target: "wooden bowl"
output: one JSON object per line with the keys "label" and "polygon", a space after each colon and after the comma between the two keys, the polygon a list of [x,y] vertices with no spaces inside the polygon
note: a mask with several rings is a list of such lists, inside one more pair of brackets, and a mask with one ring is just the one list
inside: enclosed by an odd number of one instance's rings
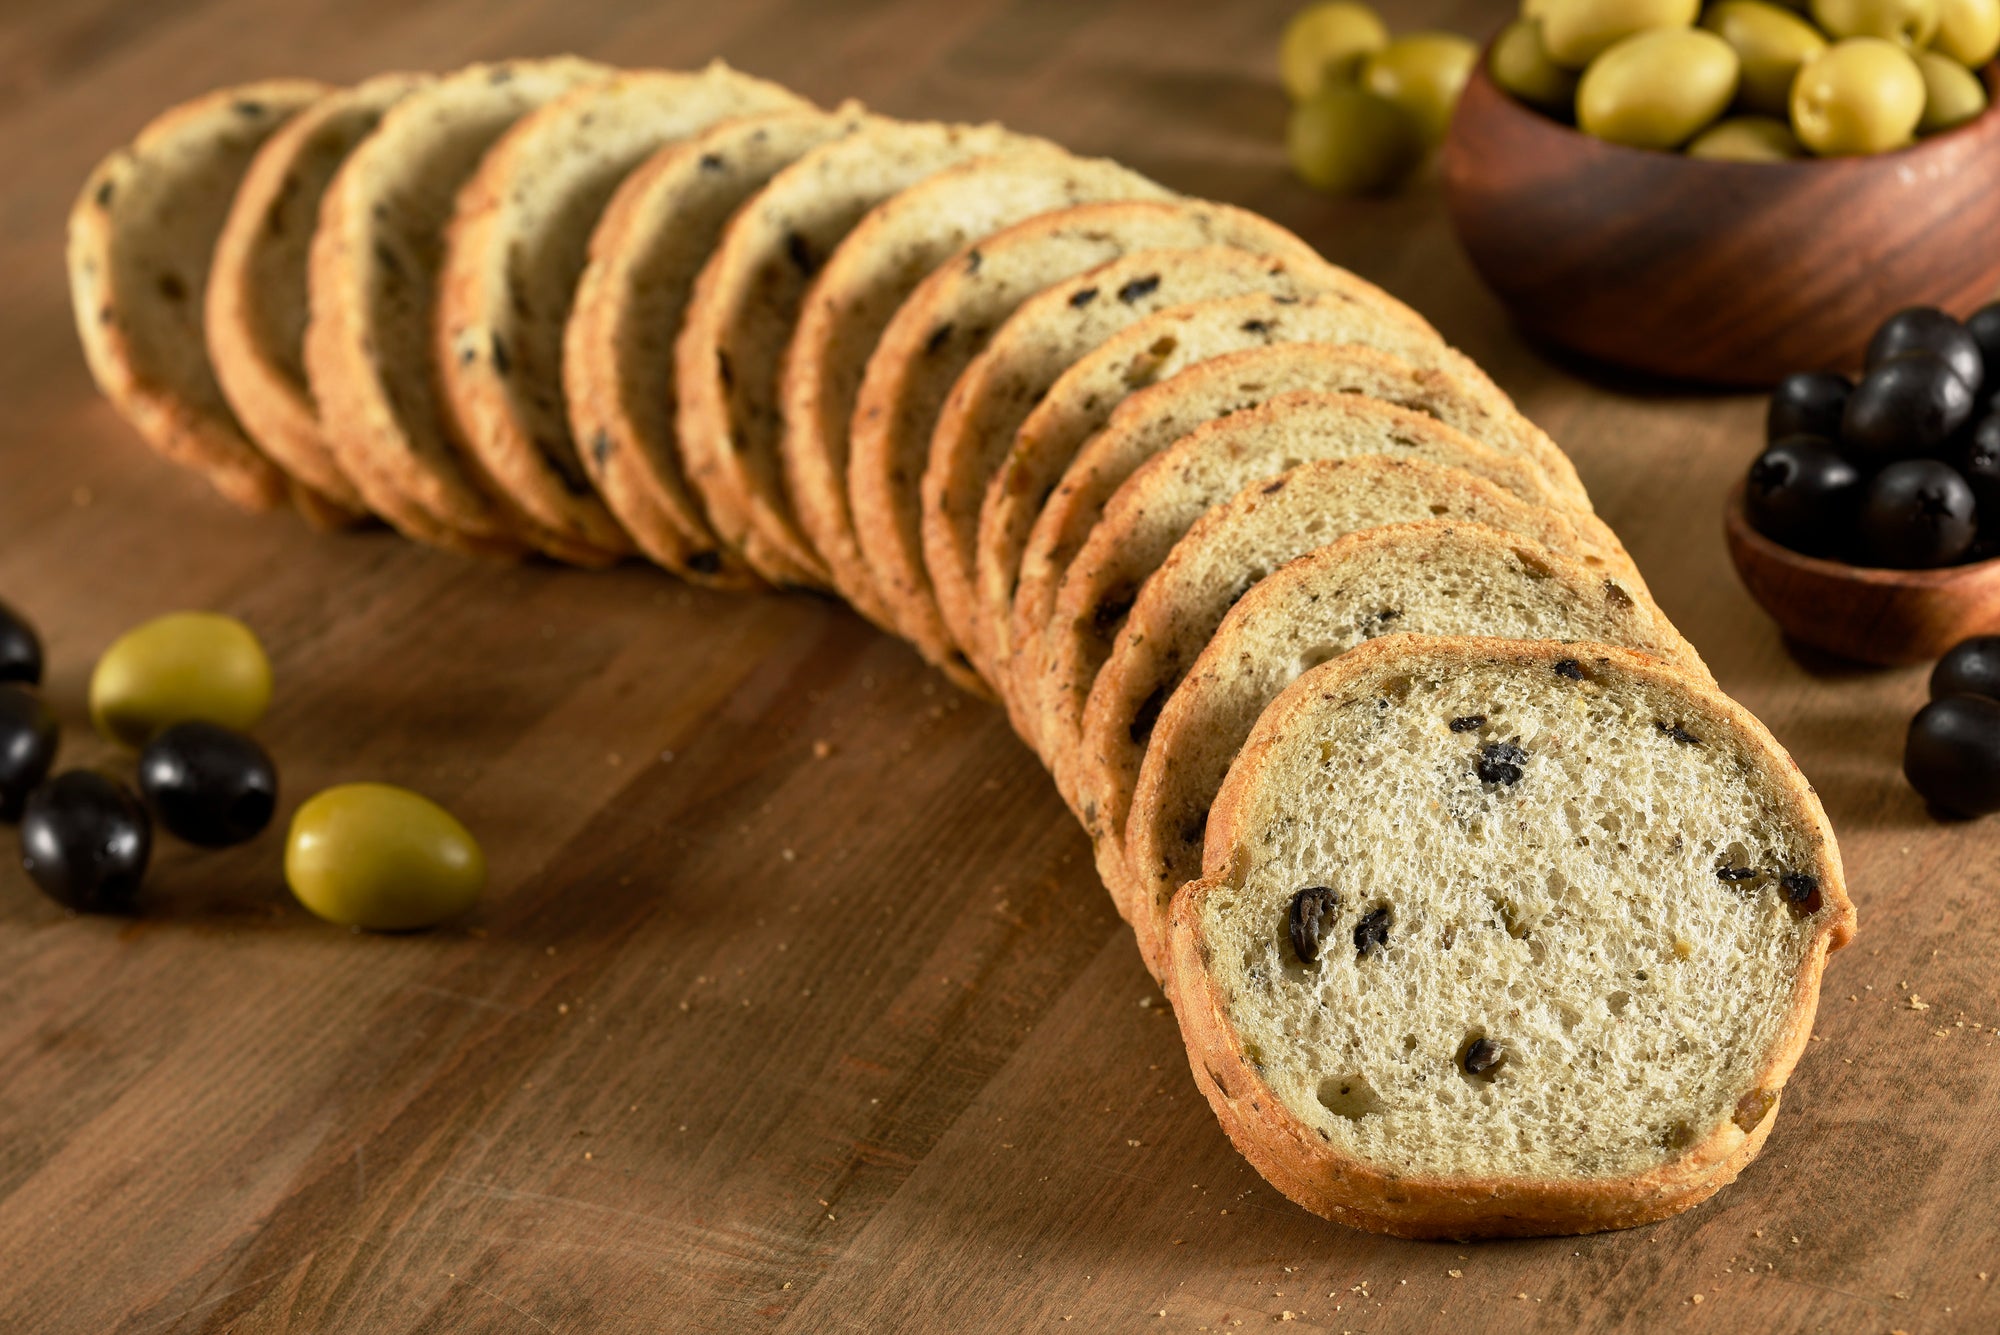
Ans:
{"label": "wooden bowl", "polygon": [[[1592,138],[1514,100],[1490,80],[1483,57],[1467,84],[1442,152],[1446,200],[1456,232],[1473,263],[1523,327],[1601,362],[1682,380],[1765,387],[1791,371],[1858,368],[1870,333],[1886,316],[1906,306],[1932,304],[1964,316],[2000,287],[2000,246],[1994,239],[1994,200],[2000,189],[2000,107],[1957,129],[1888,155],[1771,163],[1718,162],[1616,145]],[[1989,66],[1988,91],[2000,91]]]}
{"label": "wooden bowl", "polygon": [[1726,542],[1736,570],[1751,595],[1792,639],[1845,659],[1880,666],[1899,666],[1933,661],[1958,642],[1971,636],[2000,632],[2000,558],[1922,571],[1861,567],[1804,555],[1775,543],[1752,529],[1744,509],[1744,487],[1740,481],[1728,500],[1725,516]]}

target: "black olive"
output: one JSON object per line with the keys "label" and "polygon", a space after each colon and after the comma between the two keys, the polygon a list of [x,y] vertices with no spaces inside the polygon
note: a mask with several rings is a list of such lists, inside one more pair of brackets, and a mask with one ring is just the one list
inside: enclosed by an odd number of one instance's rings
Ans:
{"label": "black olive", "polygon": [[1767,410],[1767,441],[1775,441],[1797,435],[1808,435],[1831,439],[1838,436],[1844,408],[1853,387],[1844,376],[1823,372],[1802,372],[1786,376],[1773,390]]}
{"label": "black olive", "polygon": [[1320,941],[1329,920],[1337,914],[1339,901],[1336,891],[1324,886],[1315,886],[1299,890],[1292,899],[1288,917],[1288,934],[1296,956],[1304,964],[1313,964],[1320,955]]}
{"label": "black olive", "polygon": [[1504,742],[1496,741],[1487,743],[1474,758],[1475,773],[1483,783],[1511,785],[1522,779],[1528,756],[1515,739]]}
{"label": "black olive", "polygon": [[245,842],[266,828],[276,808],[277,774],[269,754],[252,738],[212,723],[189,720],[166,728],[143,749],[138,763],[139,787],[163,825],[182,840],[205,847],[220,847]]}
{"label": "black olive", "polygon": [[1476,1076],[1490,1075],[1505,1059],[1505,1052],[1501,1045],[1486,1037],[1472,1039],[1462,1050],[1459,1058],[1461,1068],[1467,1075]]}
{"label": "black olive", "polygon": [[1751,464],[1744,492],[1745,515],[1756,531],[1790,549],[1813,555],[1832,556],[1847,546],[1862,493],[1862,478],[1858,469],[1823,440],[1796,435],[1772,444]]}
{"label": "black olive", "polygon": [[80,912],[117,912],[129,908],[143,877],[151,850],[151,824],[142,802],[123,784],[90,770],[71,770],[39,786],[26,800],[20,830],[23,866],[33,881],[54,900]]}
{"label": "black olive", "polygon": [[1840,427],[1840,444],[1856,460],[1879,463],[1928,455],[1939,449],[1972,415],[1975,393],[1942,357],[1928,351],[1913,351],[1890,358],[1869,370],[1847,400]]}
{"label": "black olive", "polygon": [[1987,369],[1986,393],[1991,394],[1995,388],[2000,388],[1994,381],[2000,380],[2000,301],[1983,307],[1974,313],[1964,322],[1966,330],[1980,349],[1983,364]]}
{"label": "black olive", "polygon": [[59,737],[58,722],[38,695],[19,685],[0,683],[0,819],[11,821],[19,817],[26,797],[47,776],[57,752]]}
{"label": "black olive", "polygon": [[1913,718],[1908,731],[1903,765],[1905,776],[1918,793],[1940,810],[1965,816],[1978,816],[2000,810],[2000,702],[1976,696],[1963,695],[1940,698],[1925,705]]}
{"label": "black olive", "polygon": [[1893,464],[1882,470],[1868,487],[1861,506],[1859,528],[1869,560],[1879,566],[1910,569],[1948,565],[1966,555],[1977,534],[1976,502],[1968,482],[1947,464],[1922,458]]}
{"label": "black olive", "polygon": [[2000,415],[1988,414],[1965,437],[1963,448],[1954,455],[1948,456],[1971,486],[1978,506],[1984,515],[2000,519]]}
{"label": "black olive", "polygon": [[1389,943],[1389,931],[1391,924],[1391,911],[1386,905],[1373,910],[1363,917],[1354,930],[1353,937],[1358,957],[1365,957],[1376,949],[1385,949]]}
{"label": "black olive", "polygon": [[1878,327],[1867,348],[1865,364],[1870,369],[1905,353],[1921,351],[1935,354],[1947,363],[1969,389],[1976,392],[1984,379],[1984,361],[1980,345],[1964,325],[1945,312],[1933,307],[1912,307],[1897,313]]}
{"label": "black olive", "polygon": [[38,636],[27,620],[4,602],[0,602],[0,682],[22,682],[40,684],[44,668],[43,650]]}
{"label": "black olive", "polygon": [[1951,648],[1939,659],[1929,679],[1929,690],[1932,700],[1954,695],[1971,695],[2000,700],[2000,636],[1980,636],[1964,640]]}

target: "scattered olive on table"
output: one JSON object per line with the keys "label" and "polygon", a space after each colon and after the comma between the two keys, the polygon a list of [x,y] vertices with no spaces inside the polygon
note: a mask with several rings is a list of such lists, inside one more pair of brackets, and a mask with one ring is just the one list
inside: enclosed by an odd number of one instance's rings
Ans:
{"label": "scattered olive on table", "polygon": [[1488,54],[1488,71],[1496,85],[1522,103],[1610,143],[1748,163],[1887,152],[1967,123],[1987,109],[1987,92],[1977,73],[2000,50],[2000,0],[1813,0],[1813,4],[1728,0],[1524,0],[1520,17],[1497,37]]}
{"label": "scattered olive on table", "polygon": [[299,901],[317,916],[338,924],[382,931],[403,931],[433,926],[463,913],[477,900],[486,879],[486,864],[478,842],[450,813],[417,793],[382,783],[350,783],[327,789],[303,804],[293,816],[285,853],[285,878]]}
{"label": "scattered olive on table", "polygon": [[152,849],[152,824],[141,801],[125,784],[98,772],[79,769],[63,773],[36,788],[27,798],[20,823],[22,862],[27,874],[53,900],[79,912],[120,912],[130,908],[142,881]]}
{"label": "scattered olive on table", "polygon": [[1910,785],[1938,812],[1971,818],[2000,811],[2000,637],[1986,636],[1965,640],[1941,657],[1930,678],[1931,700],[1913,717],[1907,733],[1903,766]]}
{"label": "scattered olive on table", "polygon": [[166,726],[141,752],[138,763],[138,784],[150,807],[169,831],[189,843],[204,847],[224,847],[246,842],[268,826],[277,805],[277,771],[268,753],[251,737],[206,721],[190,720]]}
{"label": "scattered olive on table", "polygon": [[38,686],[43,674],[43,649],[38,636],[26,619],[4,602],[0,602],[0,682],[21,682]]}
{"label": "scattered olive on table", "polygon": [[1921,306],[1896,313],[1875,330],[1858,383],[1828,372],[1800,372],[1781,381],[1768,401],[1765,448],[1752,463],[1744,487],[1744,514],[1753,528],[1776,543],[1808,555],[1875,567],[1911,569],[1942,567],[1984,557],[2000,547],[2000,414],[1994,401],[2000,381],[2000,304],[1996,302],[1961,323],[1943,311]]}
{"label": "scattered olive on table", "polygon": [[196,718],[241,731],[254,726],[267,709],[273,689],[270,663],[256,635],[238,619],[212,613],[179,612],[156,618],[119,637],[100,659],[91,678],[89,695],[92,720],[105,738],[133,748],[143,746],[160,727]]}
{"label": "scattered olive on table", "polygon": [[1478,58],[1477,48],[1464,37],[1444,32],[1415,32],[1394,38],[1372,8],[1347,0],[1309,5],[1293,16],[1280,39],[1280,79],[1293,104],[1286,131],[1286,151],[1295,173],[1308,185],[1331,193],[1353,195],[1388,193],[1409,178],[1442,139],[1462,88]]}
{"label": "scattered olive on table", "polygon": [[37,693],[15,683],[0,684],[0,820],[17,820],[28,794],[43,781],[53,766],[59,744],[59,723]]}

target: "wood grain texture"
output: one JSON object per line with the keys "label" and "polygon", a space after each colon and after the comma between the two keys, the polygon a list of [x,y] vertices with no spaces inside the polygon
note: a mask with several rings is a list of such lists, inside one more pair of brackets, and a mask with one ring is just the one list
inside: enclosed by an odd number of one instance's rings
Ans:
{"label": "wood grain texture", "polygon": [[[1613,365],[1705,384],[1767,386],[1795,369],[1857,369],[1871,331],[1898,308],[1924,303],[1967,314],[2000,286],[2000,247],[1992,246],[1988,203],[2000,164],[2000,109],[1900,153],[1773,164],[1711,161],[1611,144],[1590,137],[1512,99],[1489,79],[1482,63],[1470,81],[1443,154],[1446,202],[1467,255],[1523,325],[1564,347]],[[1987,69],[1987,87],[2000,89],[2000,71]]]}
{"label": "wood grain texture", "polygon": [[[1526,346],[1455,249],[1434,181],[1374,204],[1319,199],[1285,178],[1272,51],[1286,6],[1163,0],[739,0],[734,5],[533,0],[184,0],[154,4],[14,5],[0,29],[1,342],[0,591],[46,630],[69,763],[109,758],[84,731],[82,691],[93,657],[130,623],[173,607],[214,607],[247,617],[274,651],[280,696],[261,734],[283,766],[284,813],[325,783],[369,777],[417,785],[455,809],[487,843],[494,884],[469,923],[427,936],[361,937],[313,922],[281,890],[276,834],[222,855],[164,846],[138,921],[68,919],[0,865],[0,1329],[10,1332],[522,1332],[1249,1329],[1302,1313],[1293,1329],[1984,1331],[1998,1326],[2000,1101],[2000,835],[1992,823],[1933,824],[1896,769],[1924,673],[1802,668],[1732,577],[1719,529],[1724,496],[1758,448],[1762,403],[1583,382]],[[1193,1085],[1177,1035],[1049,782],[994,708],[959,697],[903,647],[827,601],[701,593],[635,567],[604,574],[480,565],[375,533],[317,536],[292,519],[232,514],[197,480],[153,459],[92,393],[66,317],[60,219],[82,173],[160,107],[210,86],[279,73],[327,78],[565,50],[687,68],[715,55],[828,102],[852,93],[893,114],[1003,120],[1276,217],[1422,310],[1564,444],[1666,608],[1723,681],[1795,751],[1839,829],[1863,933],[1831,966],[1820,1022],[1766,1151],[1737,1184],[1686,1216],[1628,1234],[1472,1247],[1409,1244],[1339,1229],[1285,1203],[1232,1150]],[[1429,0],[1391,8],[1393,26],[1494,30],[1503,4]]]}

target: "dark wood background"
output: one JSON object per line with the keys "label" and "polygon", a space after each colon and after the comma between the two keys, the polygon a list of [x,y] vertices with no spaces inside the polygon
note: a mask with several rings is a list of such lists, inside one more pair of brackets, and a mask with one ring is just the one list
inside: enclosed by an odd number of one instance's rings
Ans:
{"label": "dark wood background", "polygon": [[[10,1332],[561,1332],[940,1329],[1229,1330],[1285,1320],[1319,1330],[1991,1331],[2000,1325],[2000,1164],[1995,827],[1930,821],[1897,772],[1904,724],[1923,696],[1922,670],[1870,674],[1796,661],[1733,580],[1719,535],[1722,498],[1757,446],[1761,404],[1581,378],[1517,337],[1454,248],[1433,183],[1378,204],[1317,199],[1285,176],[1272,54],[1286,6],[1188,0],[647,0],[69,0],[0,7],[0,592],[43,626],[72,763],[105,758],[83,724],[82,691],[93,658],[121,628],[170,608],[220,608],[247,618],[274,651],[280,694],[261,734],[281,760],[288,808],[327,782],[370,777],[417,786],[453,807],[486,841],[494,883],[471,921],[426,936],[358,936],[313,921],[282,890],[278,831],[222,856],[163,846],[137,921],[68,918],[0,857],[0,1328]],[[165,105],[214,85],[284,72],[331,78],[569,49],[624,62],[690,66],[716,54],[826,101],[857,94],[892,114],[1001,119],[1273,215],[1424,310],[1564,444],[1671,615],[1816,781],[1842,837],[1862,934],[1831,966],[1820,1023],[1764,1157],[1716,1200],[1661,1226],[1583,1239],[1456,1247],[1383,1240],[1317,1220],[1278,1197],[1232,1151],[1190,1082],[1176,1029],[1093,874],[1087,844],[997,710],[968,700],[840,607],[805,597],[722,598],[634,567],[608,574],[474,564],[377,534],[317,537],[291,517],[242,517],[146,453],[91,390],[69,324],[60,253],[63,212],[91,163]],[[1483,37],[1505,18],[1499,1],[1390,6],[1397,28],[1443,23]]]}

